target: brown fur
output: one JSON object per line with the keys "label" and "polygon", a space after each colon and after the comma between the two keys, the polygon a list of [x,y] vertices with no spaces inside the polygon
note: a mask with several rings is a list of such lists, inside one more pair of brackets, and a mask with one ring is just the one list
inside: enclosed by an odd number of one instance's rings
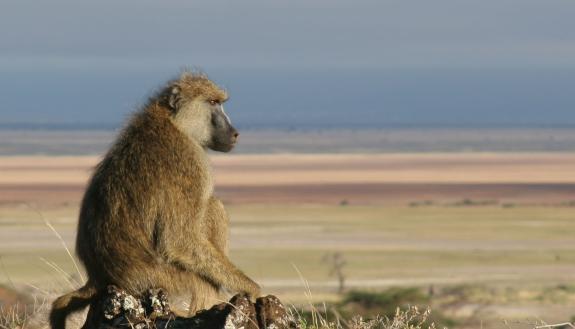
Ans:
{"label": "brown fur", "polygon": [[[178,114],[184,111],[203,111],[205,100],[225,101],[227,95],[203,75],[186,73],[179,79],[171,82],[151,100],[144,109],[136,114],[97,168],[85,193],[80,212],[76,251],[88,274],[89,282],[85,288],[61,297],[53,304],[51,323],[53,329],[63,329],[66,314],[84,306],[85,302],[107,286],[113,284],[133,294],[139,294],[150,288],[163,288],[175,299],[191,297],[190,313],[205,308],[218,301],[218,292],[223,288],[255,296],[259,295],[259,286],[231,263],[227,256],[227,227],[228,217],[221,202],[212,195],[212,181],[205,149],[207,141],[196,138],[193,131],[186,131],[190,125],[186,121],[199,121],[189,115],[180,120]],[[76,305],[68,301],[80,294],[84,302]]]}

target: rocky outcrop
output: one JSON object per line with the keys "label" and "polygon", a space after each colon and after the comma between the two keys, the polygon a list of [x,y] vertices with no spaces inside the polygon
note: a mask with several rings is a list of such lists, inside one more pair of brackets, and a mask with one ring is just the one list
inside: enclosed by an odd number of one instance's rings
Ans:
{"label": "rocky outcrop", "polygon": [[227,303],[218,304],[207,310],[203,310],[191,317],[184,317],[176,316],[170,309],[167,295],[161,290],[150,290],[141,297],[135,297],[111,285],[105,294],[92,305],[84,328],[105,329],[127,328],[134,329],[162,328],[177,329],[261,329],[294,329],[299,328],[297,321],[291,316],[276,296],[259,297],[254,304],[246,296],[236,295]]}

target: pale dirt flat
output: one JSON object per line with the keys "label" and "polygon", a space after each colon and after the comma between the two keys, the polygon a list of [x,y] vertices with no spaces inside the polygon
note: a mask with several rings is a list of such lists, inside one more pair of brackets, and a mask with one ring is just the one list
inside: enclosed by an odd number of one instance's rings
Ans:
{"label": "pale dirt flat", "polygon": [[[316,155],[294,154],[254,155],[215,155],[211,157],[213,163],[216,182],[220,185],[271,185],[329,183],[333,184],[344,183],[575,183],[575,153],[444,153],[430,154],[324,154]],[[9,156],[0,158],[0,184],[82,184],[86,182],[93,168],[101,157],[95,156]]]}
{"label": "pale dirt flat", "polygon": [[[337,203],[343,201],[362,204],[408,203],[413,201],[430,200],[441,201],[465,198],[506,202],[542,203],[565,202],[575,199],[575,154],[569,153],[502,154],[490,153],[481,154],[471,153],[451,154],[380,154],[376,155],[340,154],[307,155],[301,154],[251,155],[212,155],[217,194],[230,203]],[[0,203],[29,202],[53,204],[78,202],[93,169],[99,160],[97,156],[15,156],[0,158]]]}

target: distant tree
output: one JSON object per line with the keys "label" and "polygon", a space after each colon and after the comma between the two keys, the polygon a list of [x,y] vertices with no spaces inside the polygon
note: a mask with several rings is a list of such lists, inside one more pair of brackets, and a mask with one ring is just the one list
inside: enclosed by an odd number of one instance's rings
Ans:
{"label": "distant tree", "polygon": [[340,252],[332,252],[324,255],[321,262],[328,264],[330,268],[329,276],[335,276],[338,281],[338,293],[342,294],[345,289],[345,280],[346,278],[343,272],[343,268],[347,263],[344,258],[343,254]]}

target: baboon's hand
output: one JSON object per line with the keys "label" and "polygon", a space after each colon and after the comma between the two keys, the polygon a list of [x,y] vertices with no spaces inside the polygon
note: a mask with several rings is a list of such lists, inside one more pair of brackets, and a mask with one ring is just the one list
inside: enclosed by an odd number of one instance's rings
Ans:
{"label": "baboon's hand", "polygon": [[249,283],[251,283],[249,287],[248,286],[245,292],[250,300],[255,301],[255,299],[256,299],[261,296],[261,290],[260,286],[256,283],[252,281]]}

